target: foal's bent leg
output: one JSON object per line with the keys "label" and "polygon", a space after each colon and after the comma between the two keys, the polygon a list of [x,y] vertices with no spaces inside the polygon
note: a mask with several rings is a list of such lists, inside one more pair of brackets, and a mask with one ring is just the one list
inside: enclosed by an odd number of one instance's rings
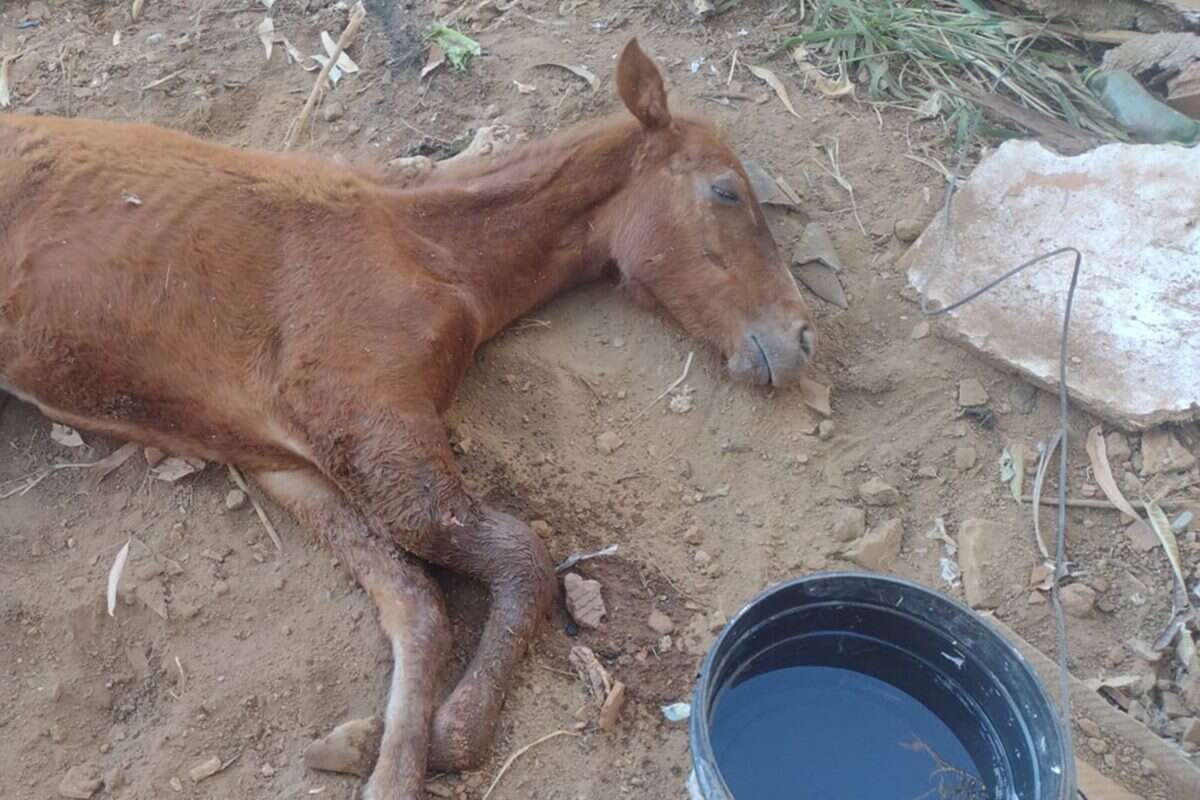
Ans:
{"label": "foal's bent leg", "polygon": [[345,563],[378,607],[380,623],[391,643],[394,663],[379,756],[364,793],[365,800],[419,800],[423,795],[431,725],[440,681],[449,653],[450,631],[441,593],[420,563],[370,532],[358,513],[348,504],[340,492],[314,471],[263,472],[253,475],[258,484],[305,525],[324,534],[338,559]]}
{"label": "foal's bent leg", "polygon": [[499,713],[516,668],[543,617],[548,613],[557,591],[552,562],[543,543],[526,524],[509,515],[476,503],[464,490],[440,420],[435,416],[400,415],[393,412],[364,410],[355,416],[361,426],[351,435],[343,429],[315,447],[323,467],[364,514],[369,525],[388,534],[407,551],[423,559],[481,579],[490,587],[492,606],[479,646],[461,681],[435,717],[428,763],[433,769],[457,772],[478,765],[486,756],[494,738]]}

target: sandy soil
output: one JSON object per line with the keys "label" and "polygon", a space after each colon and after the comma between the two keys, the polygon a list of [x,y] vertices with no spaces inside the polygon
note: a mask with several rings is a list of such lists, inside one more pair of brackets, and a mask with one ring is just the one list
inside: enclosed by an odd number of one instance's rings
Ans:
{"label": "sandy soil", "polygon": [[[773,5],[751,2],[703,26],[684,16],[681,3],[527,2],[473,28],[487,51],[465,75],[442,70],[420,83],[421,32],[435,10],[414,1],[378,1],[351,53],[361,67],[324,102],[304,148],[376,164],[413,153],[443,153],[472,128],[497,121],[534,136],[615,108],[611,74],[614,56],[632,33],[663,64],[675,103],[712,115],[738,147],[802,192],[804,213],[828,227],[847,267],[848,311],[811,299],[823,336],[817,374],[834,386],[833,429],[826,438],[796,395],[734,386],[711,354],[698,350],[687,382],[695,407],[682,415],[661,404],[634,422],[635,415],[676,378],[694,345],[672,324],[634,306],[609,286],[590,287],[555,301],[481,350],[449,416],[467,479],[477,493],[525,518],[548,522],[547,543],[555,558],[617,542],[618,557],[586,563],[578,571],[601,581],[610,616],[600,630],[570,635],[561,609],[521,666],[491,762],[477,773],[436,777],[433,796],[479,798],[508,753],[537,737],[595,717],[565,658],[572,644],[585,643],[631,690],[630,702],[616,732],[557,738],[520,759],[492,796],[498,800],[592,800],[682,797],[689,765],[686,731],[661,719],[659,706],[688,696],[698,663],[723,620],[768,584],[813,570],[851,567],[831,526],[839,509],[865,507],[869,527],[901,519],[904,543],[891,571],[962,596],[939,577],[939,545],[925,534],[940,516],[954,536],[965,519],[984,518],[1005,525],[1004,557],[986,565],[1002,599],[995,613],[1048,653],[1054,650],[1047,605],[1029,583],[1036,560],[1027,517],[998,478],[997,460],[1005,445],[1033,446],[1055,429],[1055,399],[1039,392],[1025,410],[1021,383],[935,336],[913,339],[919,315],[894,264],[905,246],[891,234],[896,219],[927,219],[940,199],[943,177],[905,155],[947,158],[949,142],[939,124],[806,91],[782,58],[770,63],[789,81],[799,120],[742,69],[727,86],[730,52],[763,64],[787,26]],[[140,454],[91,492],[70,469],[0,504],[0,797],[52,797],[68,768],[82,767],[115,781],[97,796],[126,798],[352,798],[360,781],[304,769],[303,748],[342,720],[376,713],[385,695],[390,658],[367,598],[313,537],[268,505],[285,544],[277,553],[250,508],[226,509],[230,478],[218,465],[174,484],[149,480]],[[280,44],[268,63],[255,31],[265,12],[249,0],[149,0],[138,23],[129,20],[127,2],[6,2],[0,10],[0,53],[25,53],[10,68],[17,110],[147,120],[242,146],[278,148],[315,77],[287,60]],[[1153,638],[1168,616],[1170,577],[1162,551],[1134,548],[1115,512],[1078,509],[1071,514],[1071,557],[1099,600],[1085,618],[1072,617],[1070,664],[1078,677],[1154,671],[1124,644]],[[69,450],[49,440],[50,422],[15,401],[0,416],[0,481],[27,475],[58,461],[91,461],[121,444],[85,435],[86,447]],[[317,51],[319,31],[340,32],[347,12],[326,0],[278,0],[274,28],[306,54]],[[1167,797],[1154,765],[1079,730],[1081,755],[1148,799]],[[486,598],[480,587],[443,575],[451,597],[460,662],[474,640]],[[104,611],[104,583],[114,555],[132,537],[132,556],[115,619]],[[956,388],[967,378],[982,382],[995,418],[991,428],[961,415]],[[1096,420],[1072,416],[1072,493],[1091,490],[1083,437]],[[824,170],[820,144],[835,141],[866,232],[857,225],[849,196]],[[901,500],[888,508],[862,506],[857,487],[875,476],[898,488]],[[1164,661],[1141,698],[1148,715],[1161,705],[1175,672]],[[787,248],[802,231],[803,215],[772,211],[776,234]],[[601,79],[597,92],[565,71],[533,66],[546,61],[586,64]],[[213,756],[231,764],[219,775],[194,785],[187,770]],[[646,625],[654,607],[674,620],[675,633],[662,638]],[[1137,437],[1132,452],[1114,465],[1119,479],[1136,481]],[[625,446],[604,456],[594,442],[600,432],[618,431]],[[1195,570],[1200,554],[1194,536],[1183,544],[1184,570]],[[1154,719],[1166,735],[1178,734],[1180,720]],[[1175,495],[1200,511],[1200,494]]]}

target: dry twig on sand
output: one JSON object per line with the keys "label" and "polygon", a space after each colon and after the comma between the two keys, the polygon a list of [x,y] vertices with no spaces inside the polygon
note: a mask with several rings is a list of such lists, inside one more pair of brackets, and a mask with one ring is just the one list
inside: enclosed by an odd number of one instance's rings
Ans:
{"label": "dry twig on sand", "polygon": [[560,736],[580,736],[578,732],[561,729],[544,736],[522,747],[513,753],[504,763],[482,798],[482,800],[486,800],[490,797],[502,778],[517,759],[531,749],[547,741]]}
{"label": "dry twig on sand", "polygon": [[349,22],[337,42],[336,46],[323,66],[300,114],[289,129],[282,149],[286,151],[292,149],[302,130],[306,127],[331,72],[345,49],[354,38],[366,14],[366,10],[361,0],[353,8]]}

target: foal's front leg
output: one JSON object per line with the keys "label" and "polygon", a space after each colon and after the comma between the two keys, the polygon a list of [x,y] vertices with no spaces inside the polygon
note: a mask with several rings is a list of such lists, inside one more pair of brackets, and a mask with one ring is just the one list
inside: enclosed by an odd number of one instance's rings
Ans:
{"label": "foal's front leg", "polygon": [[492,744],[499,713],[517,665],[551,605],[557,590],[553,566],[545,546],[526,524],[507,514],[476,503],[465,492],[441,422],[437,415],[415,416],[364,409],[350,418],[355,427],[341,426],[334,437],[316,437],[316,457],[326,472],[363,512],[369,525],[389,534],[403,549],[425,560],[476,577],[489,585],[492,605],[479,646],[459,684],[435,715],[429,758],[430,768],[457,772],[480,764]]}
{"label": "foal's front leg", "polygon": [[281,472],[261,472],[254,475],[256,482],[307,527],[324,535],[337,558],[344,562],[377,606],[380,624],[389,639],[393,655],[393,670],[378,758],[364,792],[364,800],[420,800],[423,796],[432,717],[450,649],[450,630],[440,590],[419,563],[373,533],[337,489],[312,469]]}

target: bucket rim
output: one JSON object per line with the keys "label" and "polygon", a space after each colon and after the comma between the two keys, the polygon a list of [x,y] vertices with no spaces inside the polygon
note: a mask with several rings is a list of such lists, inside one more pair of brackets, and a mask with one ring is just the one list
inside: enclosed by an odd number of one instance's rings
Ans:
{"label": "bucket rim", "polygon": [[[1022,671],[1038,691],[1050,712],[1047,716],[1063,752],[1061,780],[1057,800],[1073,800],[1075,784],[1073,754],[1065,752],[1066,737],[1063,731],[1059,706],[1024,655],[978,612],[956,598],[907,578],[859,570],[819,571],[786,580],[767,587],[745,602],[739,611],[729,620],[713,642],[701,664],[692,695],[692,706],[689,722],[689,746],[692,757],[693,775],[705,800],[735,800],[718,767],[709,736],[708,687],[717,658],[741,620],[767,598],[801,585],[847,579],[888,585],[898,590],[912,591],[935,599],[974,623],[1010,656],[1016,669]],[[705,792],[709,790],[716,793],[709,797]]]}

